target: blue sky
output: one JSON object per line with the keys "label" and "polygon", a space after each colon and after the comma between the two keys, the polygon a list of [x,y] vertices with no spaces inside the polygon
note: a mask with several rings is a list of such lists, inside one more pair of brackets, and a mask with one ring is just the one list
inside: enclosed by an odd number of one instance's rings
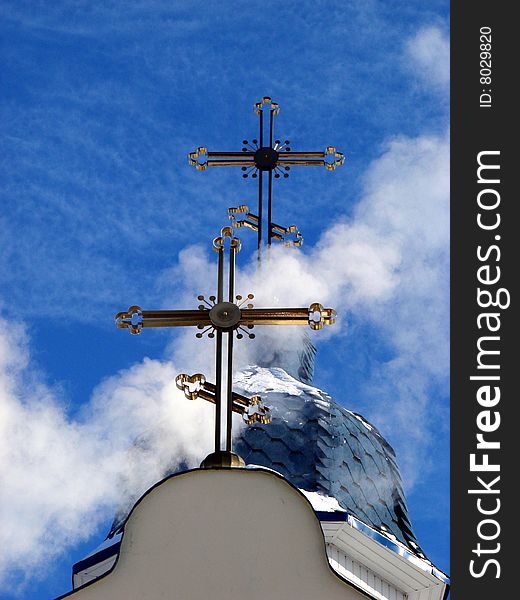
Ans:
{"label": "blue sky", "polygon": [[[144,307],[195,306],[197,293],[211,293],[214,272],[209,242],[226,222],[226,207],[254,201],[256,185],[232,168],[199,173],[187,166],[186,153],[198,147],[233,150],[258,133],[251,105],[267,94],[282,105],[275,130],[296,149],[319,150],[333,144],[347,155],[346,165],[331,174],[320,169],[295,170],[275,187],[275,221],[285,224],[297,223],[306,238],[302,251],[278,251],[274,262],[260,277],[254,271],[254,237],[244,231],[238,284],[256,292],[259,300],[298,303],[318,299],[339,309],[339,325],[319,337],[315,382],[348,408],[369,417],[398,451],[415,533],[434,564],[449,571],[448,352],[448,2],[265,2],[260,6],[237,2],[143,2],[1,2],[2,54],[1,84],[2,206],[0,221],[0,396],[4,427],[0,456],[3,530],[0,598],[50,598],[70,588],[70,566],[103,539],[119,497],[118,481],[128,467],[125,451],[132,439],[161,420],[171,420],[171,437],[164,443],[197,464],[205,449],[192,441],[207,434],[209,414],[201,407],[172,406],[172,378],[182,368],[193,372],[206,366],[204,344],[195,347],[192,333],[149,332],[135,339],[113,328],[113,314],[135,303]],[[160,464],[134,465],[136,473],[160,476]]]}

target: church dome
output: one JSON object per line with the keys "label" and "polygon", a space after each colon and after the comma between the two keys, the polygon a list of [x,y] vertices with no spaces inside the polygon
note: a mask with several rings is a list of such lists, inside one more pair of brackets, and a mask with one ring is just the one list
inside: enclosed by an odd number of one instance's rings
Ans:
{"label": "church dome", "polygon": [[[416,555],[425,558],[412,529],[395,452],[374,425],[358,414],[346,409],[325,392],[311,385],[314,369],[315,348],[307,335],[274,342],[267,333],[260,336],[256,364],[241,369],[234,376],[234,390],[246,396],[260,395],[264,404],[271,409],[272,423],[244,426],[235,433],[233,450],[242,457],[247,465],[256,465],[273,469],[282,475],[297,488],[334,498],[346,512],[385,536],[403,544]],[[121,506],[111,527],[109,538],[121,532],[124,522],[137,496],[129,490],[128,502]],[[152,434],[148,432],[137,439],[134,446],[146,449]],[[186,469],[187,465],[174,460],[175,467],[162,474],[166,476]]]}
{"label": "church dome", "polygon": [[342,407],[324,391],[295,379],[281,368],[252,366],[239,372],[235,380],[235,389],[246,395],[259,394],[271,411],[272,423],[251,425],[242,429],[235,441],[234,449],[246,462],[274,469],[298,488],[334,497],[348,513],[390,538],[395,538],[419,556],[424,556],[412,530],[401,479],[394,451],[376,428],[361,416]]}

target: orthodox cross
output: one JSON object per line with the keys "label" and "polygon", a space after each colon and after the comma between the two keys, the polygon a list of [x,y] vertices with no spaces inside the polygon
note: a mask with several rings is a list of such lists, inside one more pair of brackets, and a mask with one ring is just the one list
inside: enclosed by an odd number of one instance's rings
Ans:
{"label": "orthodox cross", "polygon": [[[243,465],[242,459],[232,452],[232,412],[241,413],[246,423],[269,422],[269,410],[263,406],[259,397],[247,398],[232,391],[233,365],[233,339],[243,339],[245,333],[250,339],[256,336],[250,331],[257,325],[308,325],[314,330],[320,330],[323,326],[335,323],[336,311],[313,302],[308,308],[254,308],[250,302],[244,307],[245,303],[255,297],[250,293],[245,300],[239,295],[235,296],[235,258],[240,249],[240,240],[235,236],[232,227],[223,227],[220,236],[214,239],[213,246],[218,255],[217,272],[217,294],[208,298],[209,302],[201,295],[197,298],[204,303],[195,310],[142,310],[137,306],[132,306],[127,310],[116,315],[116,325],[120,328],[127,329],[133,334],[140,334],[143,328],[193,326],[201,330],[195,336],[201,339],[206,332],[210,338],[216,337],[215,367],[216,375],[216,384],[209,383],[202,374],[189,375],[183,374],[177,375],[176,384],[190,400],[200,397],[214,403],[216,408],[215,423],[215,452],[209,455],[200,466],[236,466]],[[221,426],[223,407],[222,386],[224,364],[227,364],[225,404],[226,423],[225,450],[221,450]],[[225,241],[229,240],[228,282],[227,299],[224,292]],[[223,335],[227,335],[226,356],[224,360]]]}
{"label": "orthodox cross", "polygon": [[[248,214],[246,220],[236,220],[230,208],[230,216],[235,227],[246,226],[257,231],[259,254],[262,245],[263,205],[263,174],[266,173],[268,178],[267,193],[267,245],[270,246],[273,239],[286,242],[285,233],[297,233],[296,227],[284,228],[272,222],[272,188],[273,178],[288,177],[292,166],[322,166],[330,172],[344,163],[345,157],[332,146],[327,147],[324,152],[295,152],[291,150],[288,139],[282,143],[279,139],[274,140],[274,117],[280,112],[279,104],[272,101],[270,97],[263,97],[261,101],[254,105],[254,111],[259,117],[259,139],[253,139],[251,145],[247,140],[243,140],[242,152],[210,152],[203,146],[188,155],[189,164],[202,172],[211,166],[240,166],[244,177],[258,178],[258,212],[255,216],[245,207]],[[269,113],[268,145],[264,134],[264,113],[267,109]],[[302,237],[299,233],[294,242],[289,242],[288,245],[301,245]]]}

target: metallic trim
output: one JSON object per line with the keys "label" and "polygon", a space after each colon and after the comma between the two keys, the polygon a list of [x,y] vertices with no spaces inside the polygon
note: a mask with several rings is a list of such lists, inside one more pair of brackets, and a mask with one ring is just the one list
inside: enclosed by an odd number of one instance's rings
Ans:
{"label": "metallic trim", "polygon": [[424,570],[428,572],[441,581],[446,585],[450,585],[450,578],[445,574],[434,566],[431,562],[424,557],[413,553],[408,550],[401,545],[388,538],[385,534],[378,531],[367,525],[346,511],[315,511],[319,520],[323,522],[337,522],[346,523],[400,556],[406,560],[417,564],[417,559],[421,560],[426,568]]}

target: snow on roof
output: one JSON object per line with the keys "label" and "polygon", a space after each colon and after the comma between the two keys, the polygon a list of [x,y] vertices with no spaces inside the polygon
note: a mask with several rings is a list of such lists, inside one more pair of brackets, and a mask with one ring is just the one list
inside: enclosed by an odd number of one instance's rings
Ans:
{"label": "snow on roof", "polygon": [[311,504],[315,512],[340,512],[345,513],[345,509],[341,507],[336,499],[332,497],[320,494],[318,492],[314,492],[301,489],[299,490],[304,494]]}

